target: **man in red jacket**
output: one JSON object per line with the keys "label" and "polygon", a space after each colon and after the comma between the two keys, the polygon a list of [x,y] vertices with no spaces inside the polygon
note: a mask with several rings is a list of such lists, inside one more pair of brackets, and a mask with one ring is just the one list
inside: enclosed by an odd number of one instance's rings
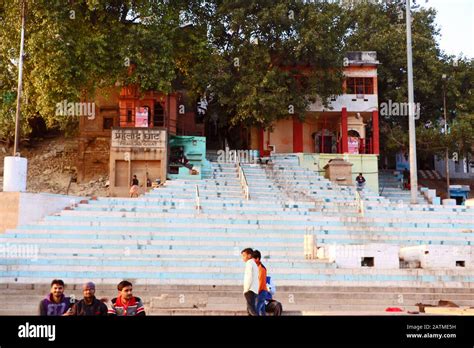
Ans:
{"label": "man in red jacket", "polygon": [[125,280],[118,284],[117,288],[119,292],[119,296],[112,299],[108,312],[109,315],[124,316],[145,316],[145,309],[143,304],[140,298],[133,296],[132,291],[132,283]]}

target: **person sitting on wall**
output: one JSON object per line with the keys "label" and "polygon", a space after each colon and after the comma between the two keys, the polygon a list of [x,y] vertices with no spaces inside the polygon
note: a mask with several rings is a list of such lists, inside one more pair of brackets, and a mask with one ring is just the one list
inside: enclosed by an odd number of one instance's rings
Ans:
{"label": "person sitting on wall", "polygon": [[139,182],[136,175],[133,175],[133,178],[131,183],[130,194],[130,198],[135,197],[133,196],[138,197],[139,187]]}
{"label": "person sitting on wall", "polygon": [[358,173],[360,174],[356,177],[357,187],[357,189],[364,189],[366,180],[363,176],[362,173]]}
{"label": "person sitting on wall", "polygon": [[186,157],[184,153],[184,148],[185,147],[181,146],[176,149],[174,149],[170,158],[170,162],[172,163],[179,164],[191,170],[193,166]]}

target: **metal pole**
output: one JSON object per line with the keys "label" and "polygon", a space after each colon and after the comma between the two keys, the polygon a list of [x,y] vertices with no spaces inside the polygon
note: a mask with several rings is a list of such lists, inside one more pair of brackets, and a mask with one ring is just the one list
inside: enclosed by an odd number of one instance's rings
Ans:
{"label": "metal pole", "polygon": [[20,117],[21,103],[22,83],[23,67],[24,45],[25,24],[26,10],[26,0],[22,0],[21,15],[22,17],[21,34],[20,51],[18,69],[19,70],[18,75],[17,100],[16,112],[15,125],[15,136],[14,143],[13,156],[17,155],[19,145],[20,129]]}
{"label": "metal pole", "polygon": [[[447,197],[449,200],[450,196],[450,191],[449,193],[450,185],[449,164],[449,151],[447,147],[446,149],[445,158],[445,162],[446,182]],[[447,135],[447,129],[448,131],[447,122],[446,99],[446,80],[443,87],[443,99],[444,119],[444,130],[445,138]]]}
{"label": "metal pole", "polygon": [[418,189],[417,174],[416,145],[415,121],[414,114],[415,109],[414,98],[413,72],[412,49],[411,20],[411,7],[410,0],[407,0],[406,5],[406,15],[407,37],[407,53],[408,91],[409,113],[409,155],[410,165],[411,203],[413,204],[417,204],[417,193]]}

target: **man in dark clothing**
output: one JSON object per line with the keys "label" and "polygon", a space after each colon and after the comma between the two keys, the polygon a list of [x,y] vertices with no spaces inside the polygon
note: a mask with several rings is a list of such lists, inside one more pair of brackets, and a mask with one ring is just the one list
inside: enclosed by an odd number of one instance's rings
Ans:
{"label": "man in dark clothing", "polygon": [[133,296],[132,291],[132,284],[125,280],[118,284],[117,288],[119,292],[119,297],[112,299],[111,304],[108,310],[108,314],[114,316],[145,316],[145,309],[143,304],[140,298]]}
{"label": "man in dark clothing", "polygon": [[72,315],[77,316],[106,316],[108,312],[107,306],[95,297],[95,285],[93,282],[89,282],[83,285],[83,294],[84,298],[72,306]]}
{"label": "man in dark clothing", "polygon": [[365,179],[362,174],[363,173],[359,173],[359,174],[356,179],[357,184],[357,188],[362,189],[364,188],[366,180]]}
{"label": "man in dark clothing", "polygon": [[410,173],[408,169],[406,167],[403,172],[403,185],[404,189],[409,189],[410,187]]}
{"label": "man in dark clothing", "polygon": [[39,308],[39,314],[42,316],[67,316],[72,315],[71,304],[71,298],[65,297],[64,292],[64,281],[56,279],[52,281],[50,294],[44,299],[40,301]]}

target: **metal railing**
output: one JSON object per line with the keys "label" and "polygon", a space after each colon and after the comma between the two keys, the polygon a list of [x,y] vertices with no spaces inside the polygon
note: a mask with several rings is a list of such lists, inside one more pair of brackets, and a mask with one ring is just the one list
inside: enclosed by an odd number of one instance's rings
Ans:
{"label": "metal railing", "polygon": [[357,189],[355,192],[357,208],[358,212],[362,218],[363,216],[364,218],[364,201],[359,191]]}
{"label": "metal railing", "polygon": [[248,200],[250,199],[250,196],[248,183],[244,172],[241,166],[240,161],[238,164],[238,174],[241,186],[243,190],[245,199]]}
{"label": "metal railing", "polygon": [[200,213],[202,208],[200,202],[200,196],[199,189],[198,185],[195,185],[195,206],[198,213]]}

